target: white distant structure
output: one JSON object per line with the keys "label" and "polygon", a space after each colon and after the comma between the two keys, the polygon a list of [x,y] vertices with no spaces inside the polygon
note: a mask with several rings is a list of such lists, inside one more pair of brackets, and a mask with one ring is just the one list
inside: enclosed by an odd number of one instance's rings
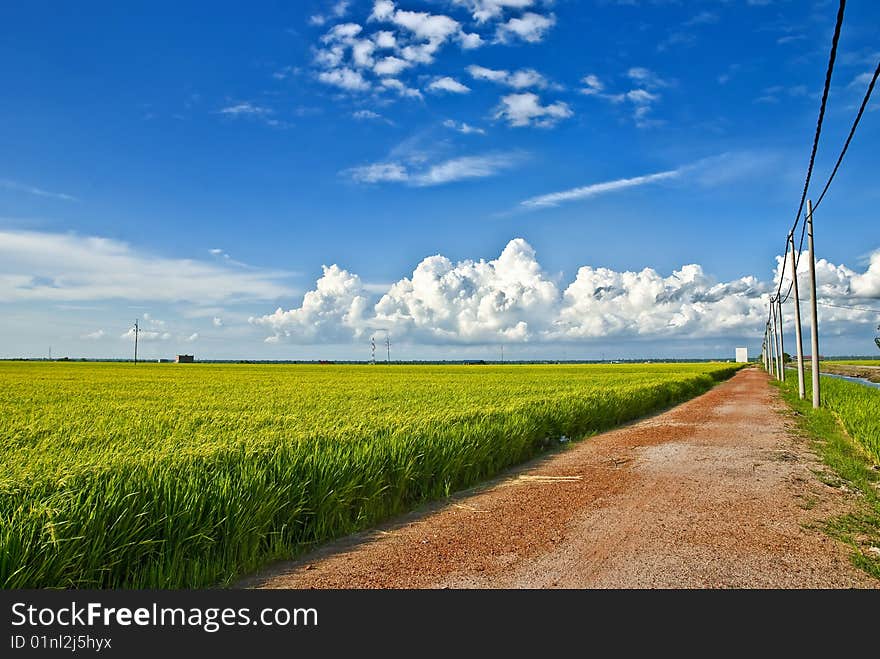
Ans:
{"label": "white distant structure", "polygon": [[746,347],[736,347],[736,363],[748,363],[748,351]]}

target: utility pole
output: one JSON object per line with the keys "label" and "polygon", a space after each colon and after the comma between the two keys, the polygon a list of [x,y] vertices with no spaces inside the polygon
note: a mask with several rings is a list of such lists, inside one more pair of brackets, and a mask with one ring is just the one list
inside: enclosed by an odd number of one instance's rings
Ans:
{"label": "utility pole", "polygon": [[503,365],[504,361],[504,347],[502,343],[501,345],[501,362]]}
{"label": "utility pole", "polygon": [[50,362],[52,359],[52,348],[50,344],[49,349],[49,351],[48,356]]}
{"label": "utility pole", "polygon": [[386,340],[387,358],[387,362],[390,366],[390,336],[391,335],[386,332]]}
{"label": "utility pole", "polygon": [[135,337],[134,348],[134,364],[137,365],[137,358],[138,342],[139,328],[138,319],[135,320],[134,327],[134,333]]}
{"label": "utility pole", "polygon": [[818,323],[815,260],[812,201],[807,200],[807,219],[810,281],[811,295],[811,363],[812,387],[812,400],[813,408],[820,408],[819,358]]}
{"label": "utility pole", "polygon": [[805,386],[802,341],[802,334],[800,308],[797,263],[798,259],[795,258],[794,232],[789,235],[789,241],[792,254],[792,265],[793,279],[792,288],[794,296],[795,329],[796,341],[799,398],[803,400],[805,397]]}
{"label": "utility pole", "polygon": [[771,301],[770,306],[770,366],[774,376],[778,381],[779,377],[779,372],[778,367],[779,363],[776,352],[776,303]]}
{"label": "utility pole", "polygon": [[776,314],[776,304],[774,299],[771,303],[772,331],[772,341],[774,353],[774,373],[777,380],[779,379],[779,357],[777,329],[778,329]]}
{"label": "utility pole", "polygon": [[779,325],[779,347],[780,369],[780,379],[783,383],[785,379],[784,344],[784,336],[781,300],[777,297],[777,302]]}

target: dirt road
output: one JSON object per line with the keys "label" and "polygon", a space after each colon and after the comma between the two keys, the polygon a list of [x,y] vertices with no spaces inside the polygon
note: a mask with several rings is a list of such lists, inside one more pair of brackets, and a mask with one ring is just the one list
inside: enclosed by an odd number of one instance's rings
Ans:
{"label": "dirt road", "polygon": [[779,587],[878,587],[880,583],[853,567],[847,557],[847,548],[811,525],[851,506],[850,494],[822,483],[812,471],[822,468],[803,439],[795,437],[781,411],[784,406],[762,372],[749,368],[702,396],[662,414],[585,441],[509,473],[505,477],[376,530],[332,543],[294,563],[280,564],[239,584],[245,587],[290,588],[402,588]]}

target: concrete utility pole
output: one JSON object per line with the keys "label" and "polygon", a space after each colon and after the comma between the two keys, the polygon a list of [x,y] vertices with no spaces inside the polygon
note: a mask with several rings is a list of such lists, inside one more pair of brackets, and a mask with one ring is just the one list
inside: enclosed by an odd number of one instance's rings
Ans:
{"label": "concrete utility pole", "polygon": [[138,341],[139,329],[138,319],[135,320],[134,327],[135,340],[134,345],[134,363],[136,366],[137,362]]}
{"label": "concrete utility pole", "polygon": [[777,298],[777,302],[779,325],[779,347],[780,369],[780,379],[783,383],[785,379],[784,344],[783,323],[781,300]]}
{"label": "concrete utility pole", "polygon": [[809,266],[811,297],[811,364],[812,386],[812,398],[813,408],[820,408],[819,357],[818,324],[815,259],[812,202],[807,200],[807,220],[809,259]]}
{"label": "concrete utility pole", "polygon": [[777,317],[777,303],[775,299],[771,304],[771,310],[773,321],[773,340],[775,352],[775,364],[776,378],[781,381],[781,355],[779,341],[779,323]]}
{"label": "concrete utility pole", "polygon": [[793,284],[792,284],[794,299],[795,327],[798,377],[798,384],[799,398],[803,400],[805,397],[805,385],[803,355],[802,344],[802,335],[797,268],[797,260],[795,256],[794,234],[792,233],[789,237],[792,255],[792,260]]}
{"label": "concrete utility pole", "polygon": [[776,350],[775,319],[774,303],[770,302],[771,306],[770,312],[771,320],[769,326],[770,351],[771,357],[771,374],[778,378]]}

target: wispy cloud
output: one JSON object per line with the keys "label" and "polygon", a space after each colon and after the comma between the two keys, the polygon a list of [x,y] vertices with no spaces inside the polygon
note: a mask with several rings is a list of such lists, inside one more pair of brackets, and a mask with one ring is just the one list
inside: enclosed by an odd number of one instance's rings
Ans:
{"label": "wispy cloud", "polygon": [[22,192],[33,195],[42,197],[62,200],[67,201],[79,201],[78,198],[68,194],[48,191],[38,187],[22,183],[8,179],[0,179],[0,188],[2,188],[18,192]]}
{"label": "wispy cloud", "polygon": [[120,300],[187,302],[197,305],[215,305],[220,302],[240,300],[272,299],[291,294],[292,290],[282,282],[288,273],[241,267],[233,263],[162,257],[143,253],[122,242],[105,238],[46,232],[3,230],[0,234],[0,302],[45,301],[76,302],[98,300]]}
{"label": "wispy cloud", "polygon": [[430,187],[464,180],[491,177],[503,171],[518,166],[527,157],[521,152],[505,152],[456,157],[435,163],[407,163],[399,161],[392,161],[373,163],[345,170],[342,174],[359,183],[375,184],[380,183],[401,183],[416,187]]}
{"label": "wispy cloud", "polygon": [[520,207],[527,209],[538,209],[558,206],[564,203],[588,198],[656,182],[680,177],[684,169],[680,168],[642,176],[618,179],[604,182],[591,184],[566,190],[533,197],[520,202]]}
{"label": "wispy cloud", "polygon": [[464,122],[458,122],[452,119],[448,119],[443,122],[443,126],[463,134],[475,134],[486,135],[486,131],[482,128],[472,126]]}
{"label": "wispy cloud", "polygon": [[739,180],[758,177],[765,177],[772,171],[778,176],[780,171],[780,154],[772,151],[738,151],[723,153],[705,158],[674,168],[650,174],[601,182],[533,197],[519,202],[515,210],[524,211],[554,207],[566,203],[590,198],[650,184],[687,178],[689,182],[707,188],[731,184]]}

